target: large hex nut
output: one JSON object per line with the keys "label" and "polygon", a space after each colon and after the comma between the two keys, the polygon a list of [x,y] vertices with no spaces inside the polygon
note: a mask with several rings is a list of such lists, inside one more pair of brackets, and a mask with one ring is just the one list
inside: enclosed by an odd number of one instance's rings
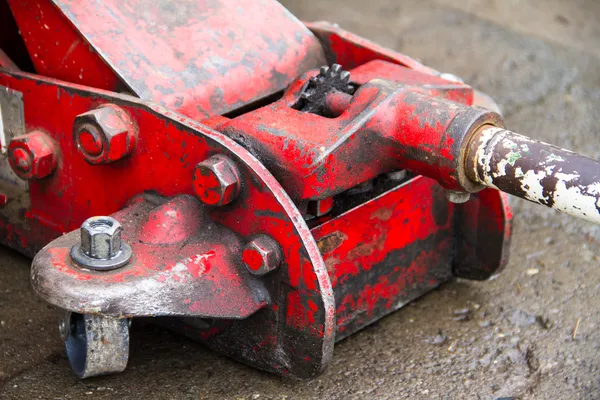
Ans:
{"label": "large hex nut", "polygon": [[50,137],[39,131],[34,131],[27,134],[14,137],[9,144],[8,148],[9,162],[13,170],[20,178],[28,180],[33,179],[40,179],[49,176],[55,169],[57,165],[57,152],[54,144]]}
{"label": "large hex nut", "polygon": [[133,152],[136,142],[136,130],[134,124],[125,111],[117,106],[110,104],[105,104],[94,110],[78,115],[75,119],[73,127],[73,139],[78,151],[89,164],[101,164],[110,163],[121,159],[127,156]]}
{"label": "large hex nut", "polygon": [[85,221],[80,228],[81,242],[72,247],[71,256],[74,261],[81,266],[89,269],[100,270],[107,270],[114,269],[127,264],[132,254],[131,247],[122,241],[122,233],[123,229],[120,223],[112,217],[102,216],[89,218]]}
{"label": "large hex nut", "polygon": [[221,206],[231,203],[239,194],[241,186],[240,174],[234,162],[227,157],[219,154],[211,157],[206,160],[199,163],[194,170],[193,179],[193,184],[194,190],[198,198],[205,204]]}
{"label": "large hex nut", "polygon": [[281,249],[278,243],[273,239],[266,235],[259,235],[249,242],[244,248],[242,254],[242,259],[248,271],[254,275],[261,276],[266,274],[274,270],[280,265],[282,257]]}

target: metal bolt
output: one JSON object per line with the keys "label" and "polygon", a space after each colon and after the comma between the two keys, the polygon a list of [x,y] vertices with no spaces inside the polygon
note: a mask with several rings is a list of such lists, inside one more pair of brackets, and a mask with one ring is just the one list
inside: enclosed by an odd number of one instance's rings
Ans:
{"label": "metal bolt", "polygon": [[459,204],[467,202],[470,198],[470,193],[466,192],[457,191],[449,190],[445,190],[445,195],[448,201],[449,201],[453,203]]}
{"label": "metal bolt", "polygon": [[248,271],[254,275],[261,276],[266,274],[276,269],[281,262],[282,256],[281,248],[275,240],[266,235],[259,235],[249,242],[244,248],[242,254],[242,259]]}
{"label": "metal bolt", "polygon": [[85,221],[80,228],[81,242],[72,247],[71,256],[74,261],[81,266],[89,269],[100,270],[109,270],[118,268],[128,263],[132,253],[131,247],[122,241],[121,234],[123,229],[119,222],[112,217],[101,216],[89,218]]}
{"label": "metal bolt", "polygon": [[59,320],[59,333],[62,340],[65,341],[68,339],[72,332],[73,326],[71,322],[71,312],[66,312]]}
{"label": "metal bolt", "polygon": [[239,194],[241,186],[241,181],[239,172],[234,162],[226,156],[218,154],[211,157],[197,164],[193,174],[193,184],[194,190],[198,198],[205,204],[221,206],[231,203]]}
{"label": "metal bolt", "polygon": [[111,104],[106,104],[96,109],[79,115],[75,119],[73,127],[73,140],[77,147],[78,152],[82,155],[87,162],[91,164],[99,164],[110,163],[121,159],[132,153],[134,149],[136,141],[136,133],[134,124],[125,111],[119,107]]}
{"label": "metal bolt", "polygon": [[55,147],[51,139],[45,133],[38,131],[34,131],[24,135],[14,137],[8,146],[9,162],[14,172],[22,179],[40,179],[49,176],[56,169],[57,163],[57,157]]}

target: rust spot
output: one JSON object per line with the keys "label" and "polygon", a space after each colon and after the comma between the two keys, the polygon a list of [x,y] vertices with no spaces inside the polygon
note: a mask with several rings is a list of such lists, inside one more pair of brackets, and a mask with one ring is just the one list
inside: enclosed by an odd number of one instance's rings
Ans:
{"label": "rust spot", "polygon": [[393,213],[393,208],[382,208],[377,210],[371,214],[371,218],[375,218],[380,220],[382,221],[386,221],[390,219],[392,217]]}
{"label": "rust spot", "polygon": [[347,235],[342,232],[336,231],[324,237],[317,242],[317,245],[321,253],[322,254],[326,254],[331,252],[336,249],[348,238]]}
{"label": "rust spot", "polygon": [[361,244],[356,247],[348,253],[348,259],[352,260],[359,257],[369,256],[373,254],[374,251],[381,251],[384,249],[386,240],[388,234],[382,233],[375,241]]}

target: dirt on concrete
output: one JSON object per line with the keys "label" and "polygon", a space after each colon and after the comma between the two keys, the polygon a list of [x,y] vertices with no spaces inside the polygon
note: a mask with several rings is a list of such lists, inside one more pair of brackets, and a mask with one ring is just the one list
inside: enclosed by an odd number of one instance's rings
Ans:
{"label": "dirt on concrete", "polygon": [[[314,399],[395,399],[399,398],[424,399],[600,399],[600,273],[599,228],[514,199],[515,223],[511,262],[502,275],[488,282],[454,281],[336,345],[333,362],[322,376],[310,381],[292,381],[257,371],[215,354],[186,339],[151,325],[134,325],[129,368],[123,374],[81,381],[72,376],[57,333],[58,311],[34,297],[29,285],[29,260],[4,248],[0,250],[0,399]],[[501,105],[510,129],[600,158],[600,5],[596,0],[564,1],[439,0],[371,1],[284,1],[286,5],[303,20],[328,20],[382,44],[412,56],[441,71],[454,73],[475,87],[494,96]]]}

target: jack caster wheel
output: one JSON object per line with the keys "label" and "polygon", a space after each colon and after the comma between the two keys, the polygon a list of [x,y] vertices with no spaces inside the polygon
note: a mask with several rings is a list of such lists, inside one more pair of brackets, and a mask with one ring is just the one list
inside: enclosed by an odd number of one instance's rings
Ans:
{"label": "jack caster wheel", "polygon": [[70,365],[76,375],[80,378],[84,378],[120,372],[126,368],[129,352],[129,320],[102,316],[67,312],[59,322],[59,329],[61,337],[64,341],[67,355]]}

